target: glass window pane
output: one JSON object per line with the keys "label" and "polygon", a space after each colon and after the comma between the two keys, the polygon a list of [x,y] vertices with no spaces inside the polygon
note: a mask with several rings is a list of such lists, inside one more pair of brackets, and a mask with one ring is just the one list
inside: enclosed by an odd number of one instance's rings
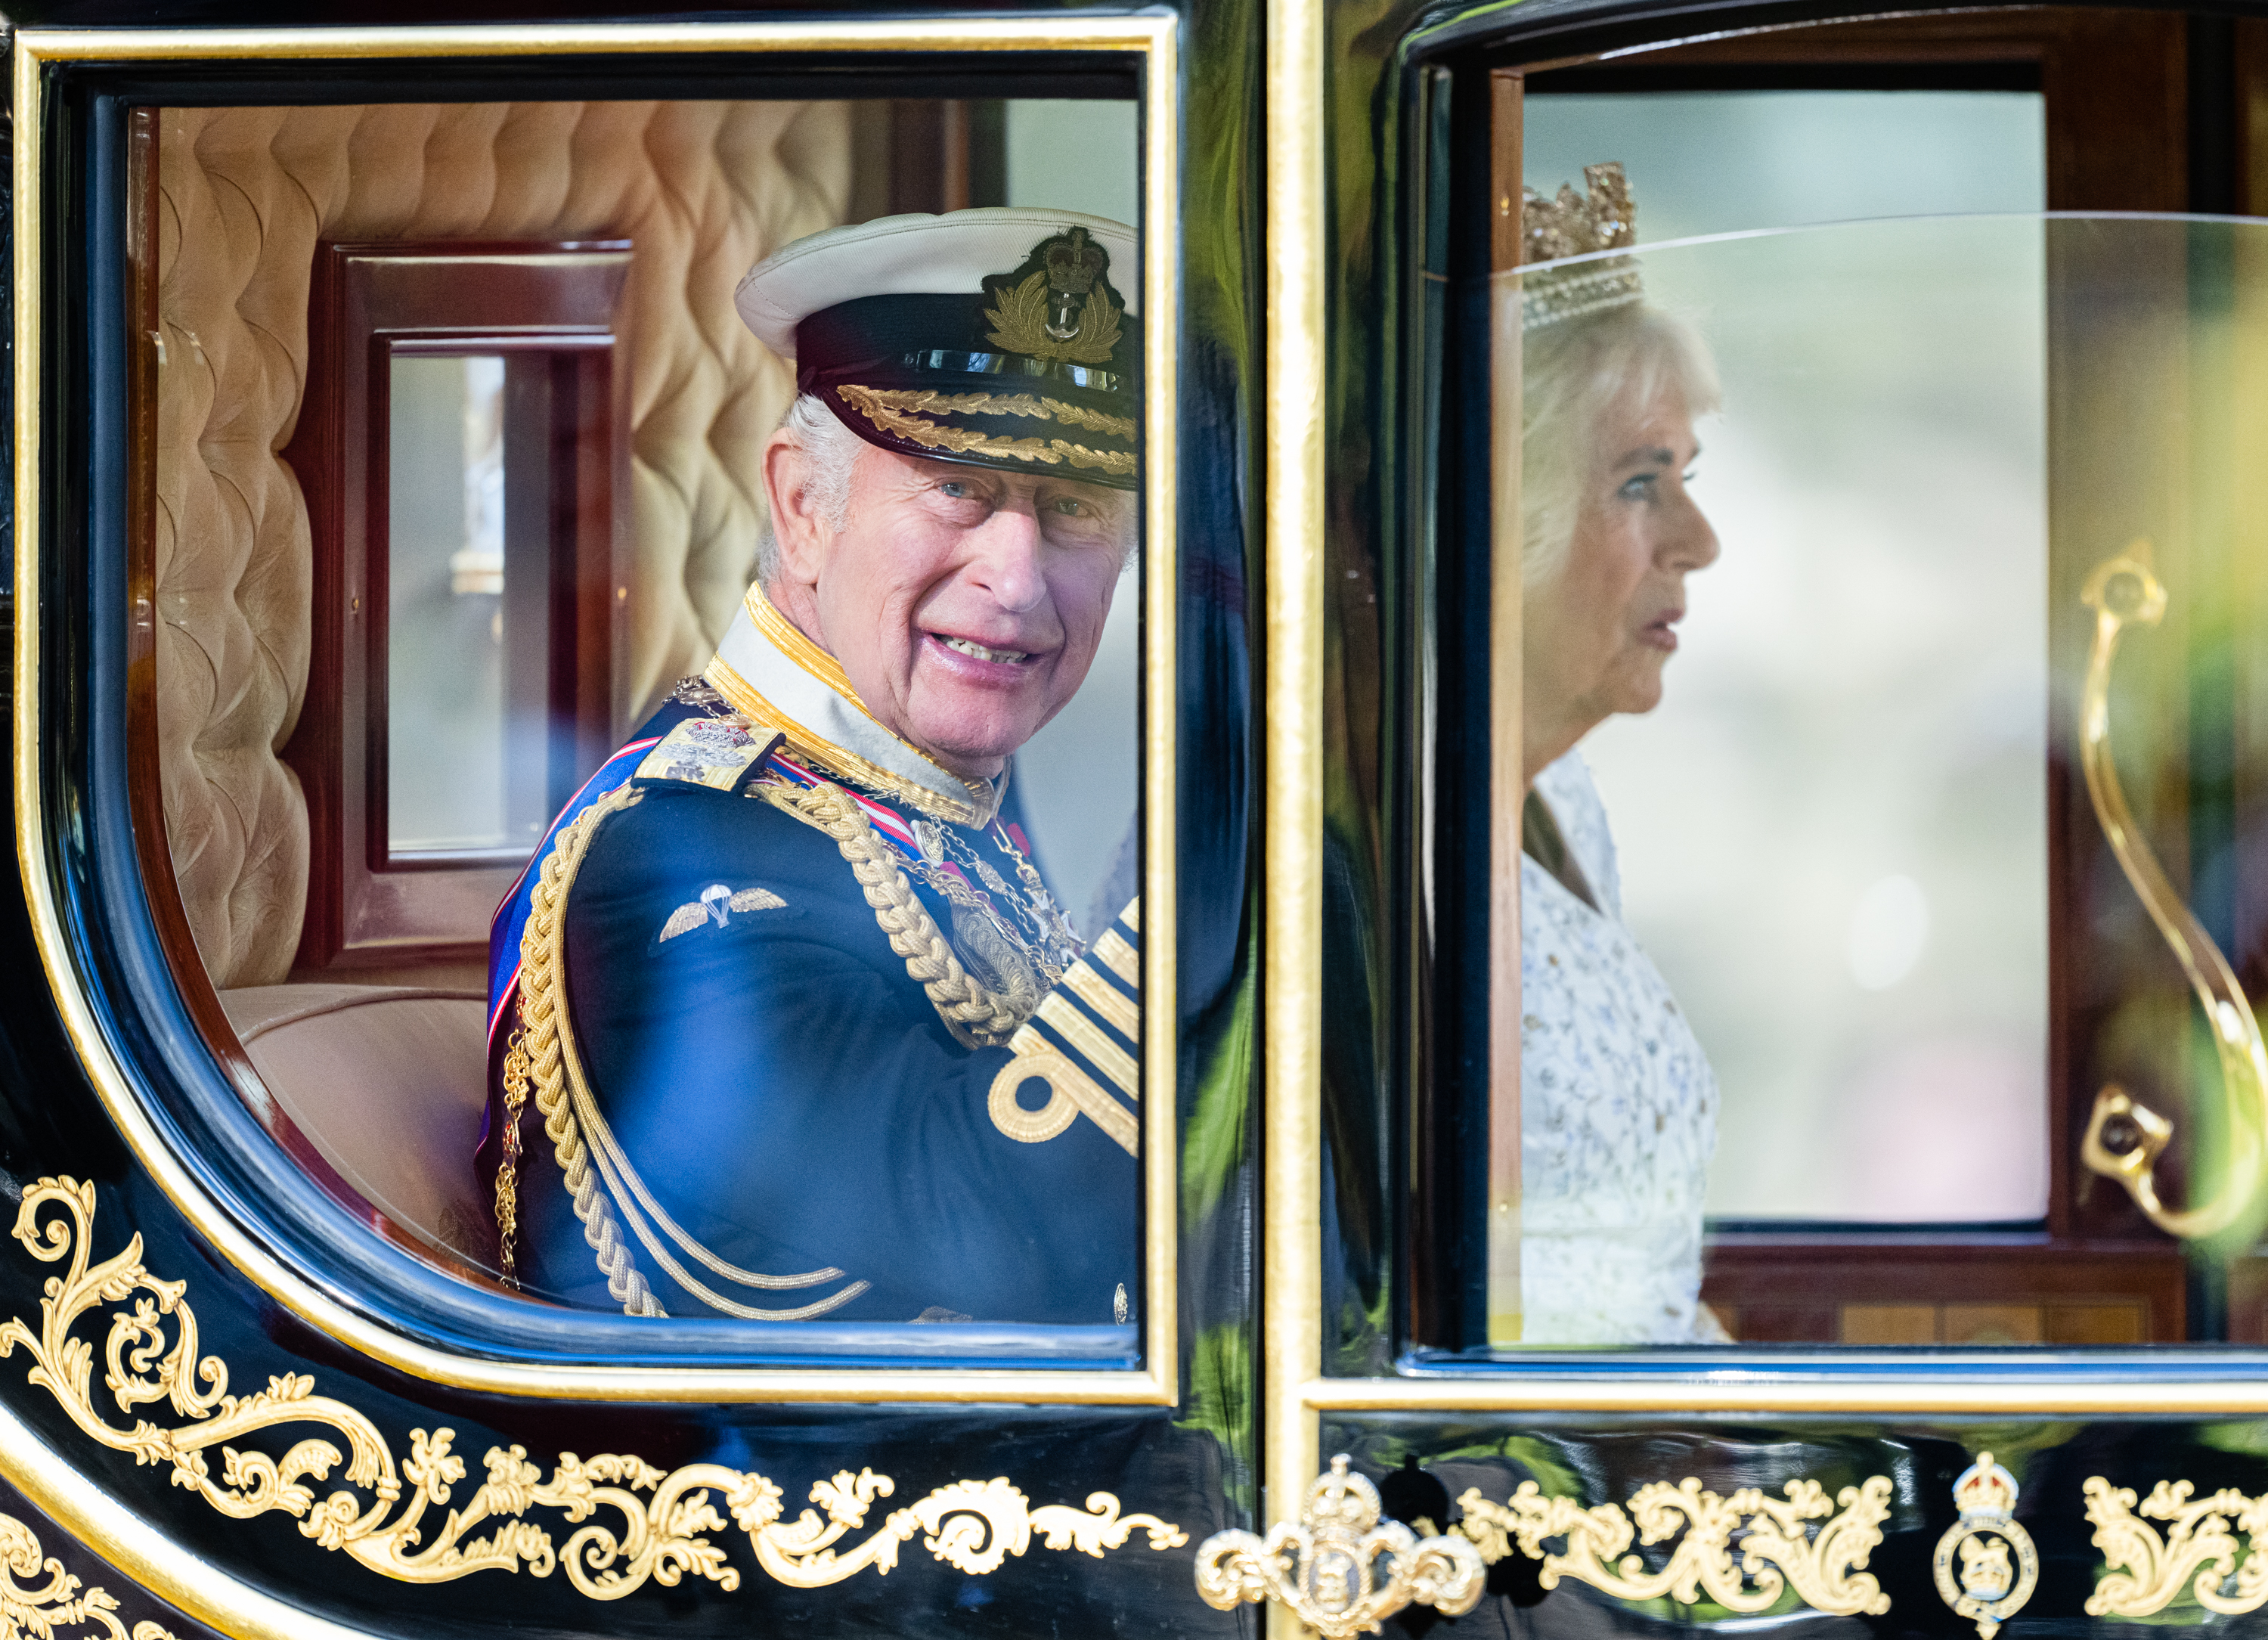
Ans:
{"label": "glass window pane", "polygon": [[1648,300],[1696,318],[1719,362],[1727,410],[1703,426],[1694,493],[1723,545],[1721,559],[1692,575],[1660,708],[1609,717],[1581,746],[1616,829],[1627,921],[1706,1045],[1722,1097],[1707,1211],[1737,1219],[2035,1221],[2046,1212],[2046,405],[2043,236],[2036,223],[1792,235],[1647,258]]}
{"label": "glass window pane", "polygon": [[505,361],[500,354],[466,357],[394,356],[390,365],[388,440],[387,841],[390,854],[482,851],[532,846],[544,816],[509,813],[505,788],[504,419]]}
{"label": "glass window pane", "polygon": [[[1522,826],[1519,1173],[1518,1319],[1498,1343],[1710,1342],[1721,1335],[1825,1343],[2102,1342],[2182,1336],[2182,1258],[2257,1282],[2247,1251],[2268,1215],[2268,1062],[2253,1011],[2268,905],[2250,862],[2268,826],[2260,713],[2261,529],[2246,492],[2268,353],[2268,232],[2239,221],[2016,216],[1895,219],[1734,235],[1525,268],[1506,287],[1524,309],[1520,334],[1522,748],[1532,785]],[[2102,1238],[2051,1264],[2032,1246],[2039,1230]],[[1957,1226],[1970,1237],[1949,1263],[1929,1262]],[[1727,1308],[1703,1308],[1705,1262]]]}
{"label": "glass window pane", "polygon": [[2045,97],[2038,92],[1763,90],[1674,92],[1543,92],[1526,97],[1521,165],[1527,185],[1550,196],[1602,159],[1622,162],[1638,193],[1638,242],[1657,243],[1721,233],[1886,217],[2038,211],[2046,209]]}

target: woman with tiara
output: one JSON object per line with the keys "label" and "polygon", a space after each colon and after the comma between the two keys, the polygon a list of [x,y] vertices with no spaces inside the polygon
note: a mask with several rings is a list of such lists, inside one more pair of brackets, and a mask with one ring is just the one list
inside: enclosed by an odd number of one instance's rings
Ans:
{"label": "woman with tiara", "polygon": [[[1717,375],[1705,344],[1688,325],[1646,302],[1635,259],[1612,255],[1522,277],[1523,811],[1521,884],[1521,1286],[1523,1342],[1581,1345],[1725,1341],[1726,1334],[1700,1301],[1702,1204],[1715,1137],[1717,1085],[1705,1054],[1661,977],[1622,921],[1618,875],[1607,817],[1577,744],[1610,714],[1653,710],[1686,607],[1685,578],[1715,560],[1719,543],[1687,487],[1698,450],[1693,422],[1718,405]],[[1587,167],[1589,197],[1525,196],[1524,262],[1626,249],[1633,241],[1630,195],[1619,164]]]}

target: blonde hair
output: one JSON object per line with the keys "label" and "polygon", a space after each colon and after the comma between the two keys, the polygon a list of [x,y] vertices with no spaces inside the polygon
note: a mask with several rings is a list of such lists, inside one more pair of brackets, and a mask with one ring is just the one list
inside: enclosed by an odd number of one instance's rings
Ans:
{"label": "blonde hair", "polygon": [[1721,391],[1713,359],[1701,336],[1686,322],[1658,308],[1633,303],[1587,317],[1541,327],[1522,337],[1522,397],[1521,580],[1529,587],[1546,584],[1563,569],[1575,533],[1584,494],[1603,457],[1597,445],[1599,423],[1614,406],[1631,399],[1646,404],[1673,386],[1681,391],[1691,415],[1697,417],[1719,407]]}

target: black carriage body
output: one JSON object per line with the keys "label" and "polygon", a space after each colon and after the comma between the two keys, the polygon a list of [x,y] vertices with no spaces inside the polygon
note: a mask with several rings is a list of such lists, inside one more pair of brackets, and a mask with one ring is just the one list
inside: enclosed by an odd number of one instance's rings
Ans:
{"label": "black carriage body", "polygon": [[[1806,1268],[1986,1267],[1973,1293],[2003,1298],[2050,1266],[2159,1308],[2137,1348],[1858,1346],[1769,1331],[1735,1346],[1542,1352],[1492,1334],[1489,1311],[1491,1021],[1519,998],[1491,969],[1494,607],[1491,289],[1507,77],[1562,90],[2051,85],[2065,137],[2159,129],[2158,169],[2119,196],[2101,154],[2049,189],[2053,211],[2251,212],[2242,94],[2268,68],[2240,14],[2102,11],[2180,49],[2150,63],[2161,125],[2085,100],[2109,50],[1931,41],[1804,55],[1806,29],[1865,26],[1849,5],[1531,1],[1513,8],[1195,0],[1160,7],[680,11],[387,10],[305,22],[261,7],[74,5],[15,14],[13,613],[18,882],[5,897],[13,984],[0,1002],[0,1186],[19,1216],[0,1260],[0,1525],[18,1590],[76,1577],[19,1600],[61,1632],[327,1633],[1249,1634],[1281,1616],[1204,1575],[1238,1548],[1216,1536],[1296,1520],[1332,1453],[1378,1483],[1388,1516],[1470,1545],[1486,1581],[1453,1620],[1425,1611],[1399,1562],[1386,1632],[1640,1632],[1777,1624],[1965,1636],[1984,1608],[1960,1582],[1982,1453],[2021,1469],[2018,1636],[2204,1614],[2187,1585],[2203,1570],[2242,1622],[2268,1402],[2253,1264],[2189,1258],[2114,1193],[2050,1224],[1894,1234],[1720,1230],[1704,1293],[1800,1289]],[[1115,1328],[640,1319],[533,1305],[386,1235],[261,1115],[258,1074],[215,1048],[215,1002],[168,881],[155,755],[136,730],[158,611],[136,565],[150,418],[138,109],[814,98],[985,107],[1022,98],[1137,104],[1148,293],[1161,294],[1171,461],[1145,495],[1156,550],[1144,565],[1144,759],[1169,800],[1145,824],[1145,894],[1167,899],[1169,991],[1144,1103],[1145,1289]],[[2145,923],[2090,934],[2066,897],[2048,925],[2056,978],[2163,959]],[[2060,764],[2061,882],[2119,884]],[[2226,1504],[2174,1528],[2136,1502],[2178,1482]],[[2068,1200],[2084,1102],[2049,1137]],[[1690,63],[1674,48],[1722,37],[1777,43]]]}

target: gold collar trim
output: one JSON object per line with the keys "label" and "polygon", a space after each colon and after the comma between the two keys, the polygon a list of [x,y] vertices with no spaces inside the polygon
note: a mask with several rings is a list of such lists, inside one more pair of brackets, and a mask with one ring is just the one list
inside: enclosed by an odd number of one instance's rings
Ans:
{"label": "gold collar trim", "polygon": [[862,713],[871,717],[838,661],[806,635],[771,604],[758,582],[751,582],[744,597],[744,604],[755,626],[784,656],[837,692]]}
{"label": "gold collar trim", "polygon": [[790,622],[752,585],[703,676],[745,718],[779,729],[796,755],[828,772],[903,802],[925,815],[963,826],[989,824],[1005,794],[1006,781],[968,781],[948,772],[878,722],[861,703],[838,661]]}

